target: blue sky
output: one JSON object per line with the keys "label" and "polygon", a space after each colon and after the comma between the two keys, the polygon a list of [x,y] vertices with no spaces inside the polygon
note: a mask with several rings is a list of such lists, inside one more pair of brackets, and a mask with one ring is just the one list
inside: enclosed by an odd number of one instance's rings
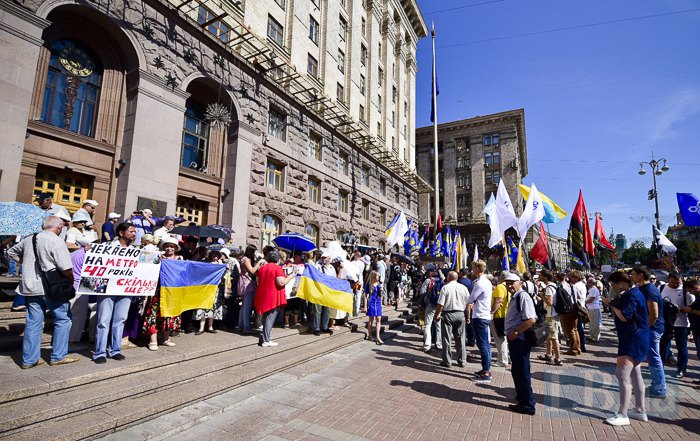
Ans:
{"label": "blue sky", "polygon": [[[646,196],[652,185],[651,173],[639,177],[639,162],[651,160],[652,149],[656,158],[666,157],[671,170],[657,179],[661,219],[677,213],[676,192],[691,192],[700,196],[700,13],[700,0],[569,0],[565,1],[545,0],[417,0],[427,23],[435,22],[439,84],[438,120],[444,122],[524,107],[525,111],[529,171],[525,184],[536,183],[537,187],[571,214],[581,188],[589,213],[601,211],[606,232],[624,233],[630,239],[651,240],[651,225],[643,216],[653,221],[654,205]],[[418,43],[417,111],[416,126],[430,125],[431,43],[429,36]],[[565,236],[569,218],[551,226],[551,233]],[[634,18],[693,9],[697,11],[638,19]],[[575,29],[541,32],[570,27]]]}

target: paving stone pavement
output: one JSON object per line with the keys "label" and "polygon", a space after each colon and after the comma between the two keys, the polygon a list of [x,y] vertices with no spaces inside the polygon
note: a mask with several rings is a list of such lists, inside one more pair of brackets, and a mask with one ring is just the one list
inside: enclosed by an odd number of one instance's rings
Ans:
{"label": "paving stone pavement", "polygon": [[[134,439],[279,440],[507,440],[700,440],[700,390],[693,379],[700,378],[700,364],[691,354],[690,378],[679,380],[672,376],[674,369],[667,368],[668,399],[646,401],[650,422],[632,421],[632,426],[616,428],[604,424],[603,420],[617,408],[618,388],[614,374],[615,338],[608,321],[607,330],[599,343],[589,345],[589,352],[575,361],[568,360],[563,367],[552,367],[534,359],[540,348],[532,354],[533,387],[537,403],[537,414],[533,417],[510,413],[507,407],[515,397],[510,373],[505,368],[494,368],[493,383],[482,386],[472,382],[472,372],[480,369],[475,348],[469,348],[472,358],[464,370],[454,366],[450,370],[439,366],[438,354],[424,354],[420,349],[421,337],[414,328],[396,335],[383,346],[362,342],[261,380],[109,436],[110,440]],[[208,406],[216,406],[222,410],[214,415]],[[648,372],[643,369],[647,385],[649,381]]]}

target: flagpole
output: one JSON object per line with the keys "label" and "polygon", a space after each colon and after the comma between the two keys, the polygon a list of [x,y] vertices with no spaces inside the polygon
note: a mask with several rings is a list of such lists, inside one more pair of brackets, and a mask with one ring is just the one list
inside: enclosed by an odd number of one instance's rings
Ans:
{"label": "flagpole", "polygon": [[[435,220],[437,226],[437,221],[439,214],[439,174],[438,143],[437,92],[436,65],[435,38],[434,23],[433,21],[431,34],[432,38],[433,64],[432,62],[432,85],[433,107],[434,150],[434,187],[435,193],[434,200]],[[437,228],[436,226],[435,235],[438,234]]]}
{"label": "flagpole", "polygon": [[549,242],[549,237],[551,237],[551,234],[549,228],[549,223],[545,223],[547,230],[545,240],[546,238],[546,245],[549,255],[551,261],[554,267],[556,267],[556,260],[554,259],[554,255],[552,251],[552,249]]}

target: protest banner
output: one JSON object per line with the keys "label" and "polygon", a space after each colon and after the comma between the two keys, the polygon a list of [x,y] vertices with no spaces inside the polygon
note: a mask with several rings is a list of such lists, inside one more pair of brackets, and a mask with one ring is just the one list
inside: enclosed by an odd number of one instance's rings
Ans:
{"label": "protest banner", "polygon": [[80,282],[77,290],[77,294],[134,296],[151,296],[155,294],[159,278],[161,257],[158,251],[149,251],[141,249],[103,244],[93,246],[86,252],[81,272]]}

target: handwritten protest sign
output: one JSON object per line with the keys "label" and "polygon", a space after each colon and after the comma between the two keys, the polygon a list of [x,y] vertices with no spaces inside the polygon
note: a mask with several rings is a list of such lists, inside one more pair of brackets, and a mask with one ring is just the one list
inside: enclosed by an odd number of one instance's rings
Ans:
{"label": "handwritten protest sign", "polygon": [[158,282],[160,270],[160,253],[156,251],[148,251],[136,248],[115,246],[107,244],[99,244],[91,247],[86,253],[82,268],[80,281],[77,294],[106,295],[145,296],[154,295]]}

